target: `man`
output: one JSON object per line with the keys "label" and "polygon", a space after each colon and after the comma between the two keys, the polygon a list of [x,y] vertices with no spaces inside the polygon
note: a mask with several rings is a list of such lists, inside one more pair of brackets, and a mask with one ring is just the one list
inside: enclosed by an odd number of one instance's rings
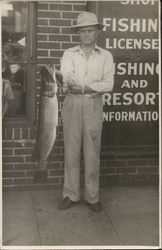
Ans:
{"label": "man", "polygon": [[100,149],[102,126],[103,113],[102,98],[103,93],[112,91],[114,83],[114,68],[113,59],[111,53],[97,46],[96,41],[100,29],[104,26],[98,23],[96,15],[90,12],[83,12],[78,16],[77,25],[71,27],[78,32],[81,43],[77,46],[66,50],[63,56],[61,66],[61,73],[57,71],[56,74],[57,79],[63,82],[66,89],[66,95],[62,111],[62,116],[64,136],[65,152],[65,173],[63,193],[63,199],[57,208],[63,210],[69,208],[80,200],[80,169],[81,147],[83,145],[83,150],[85,165],[85,200],[89,205],[91,210],[95,212],[101,212],[102,206],[99,200],[99,171]]}
{"label": "man", "polygon": [[14,99],[14,96],[10,80],[10,72],[8,60],[5,54],[2,54],[2,118],[4,118],[6,114],[8,109],[8,105],[10,101]]}

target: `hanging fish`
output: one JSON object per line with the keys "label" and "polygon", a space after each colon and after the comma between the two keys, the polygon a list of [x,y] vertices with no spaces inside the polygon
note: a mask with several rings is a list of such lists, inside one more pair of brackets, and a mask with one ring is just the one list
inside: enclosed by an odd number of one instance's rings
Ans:
{"label": "hanging fish", "polygon": [[41,90],[39,108],[38,122],[36,142],[35,145],[33,152],[32,158],[33,162],[37,162],[37,169],[34,174],[34,182],[37,182],[46,181],[47,179],[46,160],[50,153],[53,147],[56,137],[56,129],[58,122],[58,111],[57,88],[57,84],[55,74],[55,70],[53,65],[49,65],[47,66],[42,66],[40,73],[41,77]]}

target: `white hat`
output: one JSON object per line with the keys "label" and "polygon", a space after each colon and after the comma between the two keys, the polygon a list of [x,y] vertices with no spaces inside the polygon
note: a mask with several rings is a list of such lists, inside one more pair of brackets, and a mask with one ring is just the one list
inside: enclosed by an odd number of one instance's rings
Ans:
{"label": "white hat", "polygon": [[77,19],[77,24],[71,27],[75,29],[82,27],[89,26],[96,26],[100,29],[101,29],[105,26],[102,24],[98,23],[97,17],[94,13],[90,12],[83,12],[81,13],[80,13]]}

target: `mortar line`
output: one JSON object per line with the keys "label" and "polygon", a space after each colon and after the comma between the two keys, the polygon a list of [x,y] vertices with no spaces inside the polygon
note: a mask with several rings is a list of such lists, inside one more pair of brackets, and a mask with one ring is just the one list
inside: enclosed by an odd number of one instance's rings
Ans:
{"label": "mortar line", "polygon": [[32,190],[30,190],[30,193],[32,201],[34,213],[35,216],[37,229],[38,233],[39,241],[40,245],[42,245],[41,236],[39,225],[38,218],[36,211],[36,209],[33,195]]}
{"label": "mortar line", "polygon": [[103,213],[105,214],[106,222],[112,224],[110,225],[114,228],[113,229],[117,236],[123,246],[124,246],[124,245],[120,236],[115,226],[110,218],[105,211],[104,206],[103,209]]}

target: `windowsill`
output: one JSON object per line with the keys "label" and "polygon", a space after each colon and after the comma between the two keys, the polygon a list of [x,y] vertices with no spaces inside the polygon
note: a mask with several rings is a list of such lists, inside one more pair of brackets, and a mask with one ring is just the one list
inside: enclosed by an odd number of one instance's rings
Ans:
{"label": "windowsill", "polygon": [[33,123],[32,123],[24,116],[20,116],[22,117],[5,117],[2,122],[2,126],[5,127],[32,127],[34,126]]}

